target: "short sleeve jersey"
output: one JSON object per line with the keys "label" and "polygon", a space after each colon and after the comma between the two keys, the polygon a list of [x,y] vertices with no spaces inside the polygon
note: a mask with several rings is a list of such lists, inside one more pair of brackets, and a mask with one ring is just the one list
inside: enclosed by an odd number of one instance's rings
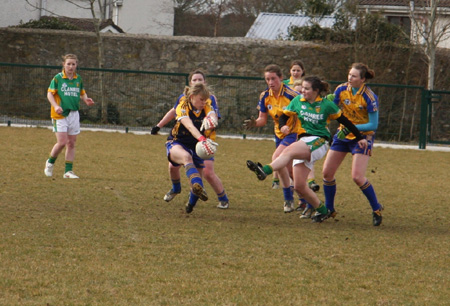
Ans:
{"label": "short sleeve jersey", "polygon": [[176,109],[176,123],[171,132],[168,138],[169,140],[173,140],[183,144],[187,147],[194,150],[197,140],[185,127],[180,121],[182,118],[189,117],[192,121],[195,127],[204,135],[208,137],[205,132],[209,131],[200,131],[203,119],[209,114],[214,112],[211,104],[207,103],[204,109],[200,111],[195,110],[190,102],[187,101],[185,97],[182,97],[179,102]]}
{"label": "short sleeve jersey", "polygon": [[71,111],[75,111],[79,110],[80,106],[80,100],[81,96],[85,94],[83,83],[81,76],[75,73],[73,79],[71,80],[67,77],[64,71],[62,71],[55,76],[52,80],[48,89],[48,92],[51,92],[54,96],[57,104],[61,106],[63,110],[63,114],[57,114],[53,107],[51,107],[51,118],[56,120],[61,119],[68,116]]}
{"label": "short sleeve jersey", "polygon": [[[216,97],[214,95],[210,95],[210,99],[207,99],[206,103],[210,105],[216,114],[219,120],[221,117],[218,106]],[[205,131],[205,136],[210,139],[214,141],[216,138],[216,129],[211,129],[213,130],[209,130]],[[185,99],[185,95],[181,94],[175,103],[173,108],[176,110],[181,101]]]}
{"label": "short sleeve jersey", "polygon": [[[276,99],[272,91],[273,90],[268,89],[261,93],[260,100],[258,104],[258,108],[260,112],[264,113],[268,113],[272,118],[274,122],[274,133],[278,138],[282,139],[286,136],[280,131],[279,123],[279,119],[282,114],[286,108],[293,99],[300,94],[286,85],[282,83],[278,97]],[[290,128],[291,133],[295,133],[299,134],[303,132],[302,128],[298,120],[297,116],[291,116],[288,120],[286,125]]]}
{"label": "short sleeve jersey", "polygon": [[324,137],[330,140],[331,136],[328,127],[330,120],[335,120],[341,116],[341,111],[337,105],[325,98],[318,97],[314,103],[310,103],[301,96],[298,96],[294,99],[293,99],[286,109],[284,114],[290,116],[296,113],[301,123],[302,128],[305,130],[305,133],[316,136]]}
{"label": "short sleeve jersey", "polygon": [[[355,95],[353,94],[351,85],[348,83],[343,83],[336,88],[335,93],[335,97],[334,102],[341,108],[344,115],[355,125],[369,123],[369,118],[368,113],[374,112],[378,112],[378,98],[372,90],[368,86],[364,85],[359,89]],[[360,132],[367,135],[374,134],[375,131],[369,131],[365,132]]]}

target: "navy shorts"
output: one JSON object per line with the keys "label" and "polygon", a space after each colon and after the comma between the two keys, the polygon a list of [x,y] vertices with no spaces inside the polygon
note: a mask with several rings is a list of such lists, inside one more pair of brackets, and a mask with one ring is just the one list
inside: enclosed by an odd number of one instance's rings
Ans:
{"label": "navy shorts", "polygon": [[351,140],[347,139],[339,139],[336,134],[335,136],[334,134],[332,145],[331,144],[330,150],[335,150],[333,151],[352,153],[352,155],[357,154],[369,155],[370,156],[372,155],[372,151],[374,139],[374,135],[363,135],[364,138],[368,141],[368,145],[367,149],[361,149],[358,144],[358,143],[355,139]]}
{"label": "navy shorts", "polygon": [[287,135],[283,138],[284,139],[279,138],[276,136],[275,135],[275,139],[276,149],[281,143],[281,145],[288,146],[293,143],[297,141],[298,134],[294,133],[292,133]]}
{"label": "navy shorts", "polygon": [[204,160],[199,157],[195,152],[195,150],[189,148],[183,144],[176,141],[167,141],[166,144],[166,153],[169,161],[172,165],[176,167],[181,165],[174,162],[170,159],[170,151],[173,146],[178,145],[180,146],[192,156],[193,161],[196,168],[203,168],[205,167],[204,162]]}

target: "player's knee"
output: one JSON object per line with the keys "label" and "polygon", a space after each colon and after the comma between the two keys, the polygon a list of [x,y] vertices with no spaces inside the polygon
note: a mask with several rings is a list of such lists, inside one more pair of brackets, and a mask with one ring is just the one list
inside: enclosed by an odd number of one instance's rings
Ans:
{"label": "player's knee", "polygon": [[360,175],[352,175],[352,178],[356,185],[357,184],[358,186],[362,186],[365,182],[366,180],[364,176]]}

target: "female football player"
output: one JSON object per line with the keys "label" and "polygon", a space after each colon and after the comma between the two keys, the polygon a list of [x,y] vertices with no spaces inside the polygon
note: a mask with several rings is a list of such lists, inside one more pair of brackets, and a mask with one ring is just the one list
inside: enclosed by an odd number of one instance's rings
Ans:
{"label": "female football player", "polygon": [[64,148],[66,148],[65,155],[65,172],[62,178],[78,179],[79,177],[73,173],[73,163],[75,155],[75,145],[77,136],[80,132],[80,119],[78,111],[80,107],[80,99],[89,106],[94,104],[93,99],[87,96],[81,76],[76,71],[78,60],[77,56],[73,54],[68,54],[63,57],[63,67],[62,72],[58,73],[52,80],[48,89],[47,98],[51,105],[51,115],[53,127],[53,131],[56,136],[57,142],[53,147],[50,153],[50,156],[46,162],[44,172],[46,176],[51,177],[53,174],[54,165],[57,158]]}
{"label": "female football player", "polygon": [[342,113],[338,107],[333,102],[323,98],[321,94],[327,92],[329,87],[328,83],[322,81],[317,77],[314,76],[304,77],[302,84],[302,96],[298,96],[289,104],[284,113],[280,118],[279,123],[281,127],[281,132],[286,135],[291,134],[291,128],[287,123],[289,119],[293,114],[297,115],[305,132],[299,136],[299,140],[286,148],[271,164],[263,166],[259,163],[251,161],[247,161],[248,168],[256,173],[258,179],[263,180],[274,171],[285,168],[288,164],[293,163],[294,189],[298,192],[315,208],[316,212],[312,218],[313,222],[321,222],[331,216],[331,213],[319,199],[315,193],[308,187],[307,180],[308,175],[315,161],[321,159],[326,153],[328,149],[328,143],[331,136],[327,127],[329,120],[336,120],[353,132],[356,137],[358,145],[363,149],[367,147],[367,141],[361,135],[358,130]]}
{"label": "female football player", "polygon": [[215,127],[213,123],[205,126],[205,122],[217,122],[217,116],[210,104],[206,103],[210,96],[210,92],[206,85],[201,83],[197,83],[192,86],[185,89],[183,102],[179,103],[176,109],[176,123],[171,132],[166,143],[167,154],[169,162],[176,166],[183,165],[191,187],[189,200],[186,206],[186,212],[191,213],[199,198],[205,202],[208,198],[203,184],[202,175],[204,165],[204,161],[195,153],[197,142],[201,142],[201,144],[206,151],[214,151],[214,144],[211,140],[206,138],[205,134]]}
{"label": "female football player", "polygon": [[[288,104],[299,94],[282,82],[282,72],[280,66],[271,64],[264,69],[264,77],[268,87],[266,90],[261,93],[258,105],[259,115],[257,119],[252,118],[244,121],[244,127],[247,129],[255,127],[263,127],[267,122],[269,114],[274,122],[274,128],[276,149],[272,156],[273,160],[277,158],[285,148],[296,141],[298,135],[301,131],[301,127],[296,116],[292,116],[286,123],[290,128],[289,133],[285,134],[281,132],[279,124],[279,118]],[[295,210],[294,204],[293,193],[290,187],[290,173],[288,167],[277,169],[283,190],[284,200],[284,212],[288,213]]]}
{"label": "female football player", "polygon": [[[208,182],[216,193],[219,201],[217,207],[221,209],[229,209],[229,200],[227,194],[224,189],[222,182],[214,170],[214,157],[204,161],[205,167],[203,173],[204,177]],[[164,200],[168,202],[175,198],[181,191],[181,185],[180,181],[181,177],[180,172],[180,166],[175,166],[171,163],[169,163],[169,173],[172,183],[172,188],[168,191],[164,197]],[[169,110],[157,125],[152,128],[151,134],[155,135],[163,127],[176,117],[176,108],[180,102],[185,98],[183,93],[177,100],[173,108]],[[197,83],[207,84],[205,74],[202,70],[198,69],[190,73],[188,79],[191,86]],[[214,95],[210,95],[208,102],[213,108],[218,118],[221,119],[216,97]],[[208,137],[214,141],[216,134],[215,129],[213,129],[208,132]]]}
{"label": "female football player", "polygon": [[375,75],[373,70],[363,63],[353,63],[348,74],[348,82],[340,85],[336,88],[334,101],[342,110],[344,114],[357,128],[361,132],[368,143],[367,148],[362,148],[358,145],[354,134],[341,125],[333,139],[333,143],[327,155],[323,169],[323,178],[326,207],[335,215],[334,201],[337,188],[336,183],[335,174],[340,165],[348,153],[352,153],[352,170],[351,174],[353,180],[367,198],[372,209],[373,226],[379,226],[382,221],[382,217],[381,212],[383,207],[378,201],[373,187],[365,175],[372,151],[375,135],[378,125],[378,99],[374,92],[364,83],[368,80],[372,79]]}

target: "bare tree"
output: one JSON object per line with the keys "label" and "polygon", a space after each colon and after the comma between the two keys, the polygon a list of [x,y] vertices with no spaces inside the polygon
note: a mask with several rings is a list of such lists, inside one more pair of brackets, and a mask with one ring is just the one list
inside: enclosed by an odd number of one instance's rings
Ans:
{"label": "bare tree", "polygon": [[442,43],[450,38],[450,19],[445,19],[440,13],[444,11],[444,8],[439,5],[445,1],[439,0],[419,0],[417,1],[409,1],[410,7],[410,18],[414,26],[412,28],[412,38],[416,45],[420,47],[426,56],[428,67],[428,76],[427,87],[430,91],[434,89],[435,77],[435,70],[436,50],[439,44]]}

